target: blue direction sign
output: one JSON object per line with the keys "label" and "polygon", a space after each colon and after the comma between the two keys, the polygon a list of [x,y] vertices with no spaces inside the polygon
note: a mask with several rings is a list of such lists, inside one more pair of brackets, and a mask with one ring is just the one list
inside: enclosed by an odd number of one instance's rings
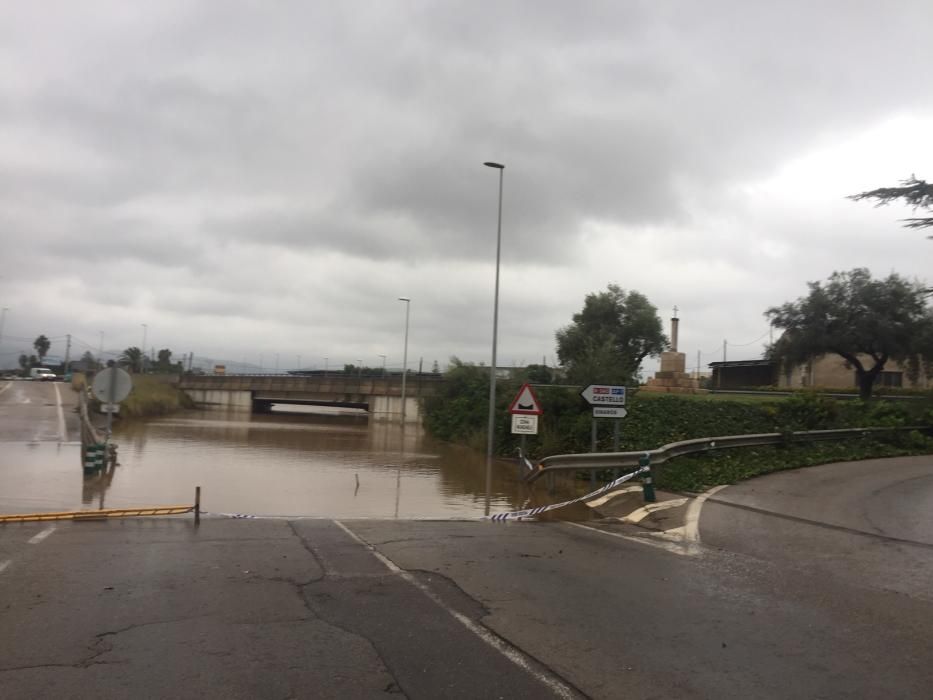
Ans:
{"label": "blue direction sign", "polygon": [[580,394],[587,402],[593,406],[615,406],[620,407],[625,405],[626,391],[626,386],[602,385],[591,384],[584,389]]}

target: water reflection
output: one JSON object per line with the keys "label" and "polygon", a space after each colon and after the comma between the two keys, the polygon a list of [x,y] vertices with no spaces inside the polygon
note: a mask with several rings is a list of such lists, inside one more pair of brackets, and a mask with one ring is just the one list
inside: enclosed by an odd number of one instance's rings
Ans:
{"label": "water reflection", "polygon": [[[81,480],[80,493],[84,506],[111,508],[192,503],[195,486],[202,486],[202,507],[213,512],[330,517],[422,518],[476,517],[484,510],[485,466],[483,454],[435,441],[415,426],[367,420],[367,416],[300,407],[300,411],[253,414],[245,412],[197,411],[149,421],[119,424],[113,438],[119,445],[119,466]],[[580,493],[585,487],[569,481],[559,484],[556,494],[548,494],[542,485],[532,492],[517,478],[517,468],[505,460],[494,468],[492,508],[496,511],[539,505]],[[0,504],[9,513],[9,495],[21,501],[43,490],[37,483],[11,491],[4,472],[0,472]],[[66,466],[58,464],[49,473],[68,474],[68,482],[81,472],[77,456]],[[60,484],[49,498],[62,501],[56,507],[75,507],[71,497],[58,492]],[[589,517],[585,508],[567,513],[573,517]]]}

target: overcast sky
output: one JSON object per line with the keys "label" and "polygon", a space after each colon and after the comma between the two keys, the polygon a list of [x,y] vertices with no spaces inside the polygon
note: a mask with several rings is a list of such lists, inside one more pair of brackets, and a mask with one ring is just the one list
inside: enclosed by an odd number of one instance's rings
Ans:
{"label": "overcast sky", "polygon": [[189,2],[40,2],[3,2],[0,45],[0,306],[8,307],[0,347],[0,366],[11,366],[39,332],[54,339],[52,354],[64,354],[64,335],[74,336],[73,357],[89,348],[115,352],[146,339],[147,346],[205,357],[288,368],[356,363],[401,367],[406,296],[411,297],[410,366],[460,359],[490,362],[499,175],[482,161],[505,163],[499,341],[499,364],[555,361],[554,333],[582,307],[584,296],[611,283],[646,294],[667,322],[674,304],[681,310],[680,347],[692,365],[721,359],[724,338],[732,360],[759,357],[768,332],[764,309],[805,294],[806,282],[859,266],[929,280],[933,242],[897,223],[911,210],[851,202],[844,196],[916,175],[933,179],[932,2],[692,2]]}

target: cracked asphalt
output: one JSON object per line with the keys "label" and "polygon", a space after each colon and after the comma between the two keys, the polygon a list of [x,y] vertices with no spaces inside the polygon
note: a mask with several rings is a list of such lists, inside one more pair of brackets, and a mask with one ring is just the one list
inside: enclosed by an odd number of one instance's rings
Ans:
{"label": "cracked asphalt", "polygon": [[679,553],[645,545],[650,535],[625,526],[540,523],[206,519],[196,528],[190,518],[60,523],[39,541],[35,537],[53,526],[40,523],[0,526],[0,621],[0,686],[3,698],[114,698],[139,697],[222,698],[550,698],[775,698],[928,697],[933,681],[929,653],[933,615],[929,599],[812,569],[704,547]]}

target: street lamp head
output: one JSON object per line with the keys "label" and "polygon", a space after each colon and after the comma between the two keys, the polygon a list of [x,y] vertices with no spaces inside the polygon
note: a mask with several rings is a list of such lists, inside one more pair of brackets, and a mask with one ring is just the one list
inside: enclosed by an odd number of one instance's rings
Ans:
{"label": "street lamp head", "polygon": [[488,161],[483,163],[484,165],[485,166],[498,169],[504,169],[505,166],[502,164],[490,161]]}
{"label": "street lamp head", "polygon": [[408,297],[401,296],[397,298],[399,299],[398,300],[406,302],[410,302],[412,300]]}

